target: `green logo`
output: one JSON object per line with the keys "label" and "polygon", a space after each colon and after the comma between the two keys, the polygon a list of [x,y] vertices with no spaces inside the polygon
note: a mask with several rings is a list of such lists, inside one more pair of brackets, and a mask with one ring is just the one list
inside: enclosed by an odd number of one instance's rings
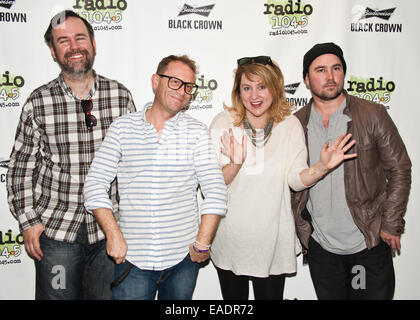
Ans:
{"label": "green logo", "polygon": [[13,234],[11,229],[10,231],[10,229],[5,233],[4,234],[1,230],[0,233],[0,257],[3,257],[7,259],[12,258],[19,257],[22,252],[22,247],[23,243],[24,243],[22,234]]}
{"label": "green logo", "polygon": [[391,98],[391,93],[395,90],[396,84],[392,81],[385,81],[382,76],[377,79],[373,78],[374,77],[367,78],[352,76],[347,82],[348,86],[347,91],[350,94],[367,100],[386,105],[390,102]]}
{"label": "green logo", "polygon": [[19,89],[22,88],[25,83],[24,79],[22,76],[16,75],[12,75],[8,72],[10,71],[5,71],[2,75],[0,79],[0,100],[6,101],[10,99],[12,100],[16,100],[19,96]]}
{"label": "green logo", "polygon": [[[114,23],[118,23],[122,21],[122,11],[127,9],[127,0],[76,0],[76,4],[72,7],[75,9],[78,9],[78,14],[87,20],[90,24],[100,24],[104,23],[108,24]],[[94,27],[95,30],[99,30],[97,29]]]}
{"label": "green logo", "polygon": [[[313,12],[313,7],[309,4],[301,3],[300,0],[295,1],[289,0],[290,1],[278,0],[268,0],[264,5],[265,10],[263,13],[264,15],[268,15],[269,21],[271,28],[276,30],[293,28],[294,29],[307,27],[308,23],[308,18]],[[291,34],[298,33],[300,32],[290,32],[282,34]]]}

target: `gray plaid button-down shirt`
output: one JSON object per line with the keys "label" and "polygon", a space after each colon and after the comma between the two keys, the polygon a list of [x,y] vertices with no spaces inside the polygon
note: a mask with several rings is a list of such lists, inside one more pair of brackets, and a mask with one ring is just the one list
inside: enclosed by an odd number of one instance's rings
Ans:
{"label": "gray plaid button-down shirt", "polygon": [[[82,223],[86,222],[87,226],[89,243],[94,243],[104,238],[103,233],[93,216],[84,209],[83,188],[84,182],[95,153],[99,148],[111,123],[120,116],[135,111],[135,107],[130,91],[116,81],[108,79],[95,73],[95,84],[86,99],[91,99],[93,103],[91,114],[97,118],[97,125],[91,129],[87,128],[81,101],[74,96],[70,88],[65,84],[62,75],[45,85],[33,91],[24,105],[17,128],[14,145],[10,158],[7,180],[8,201],[12,214],[17,218],[21,232],[38,223],[44,224],[46,236],[59,241],[74,242],[78,231]],[[114,204],[114,211],[118,210],[115,182],[110,191],[110,196]]]}

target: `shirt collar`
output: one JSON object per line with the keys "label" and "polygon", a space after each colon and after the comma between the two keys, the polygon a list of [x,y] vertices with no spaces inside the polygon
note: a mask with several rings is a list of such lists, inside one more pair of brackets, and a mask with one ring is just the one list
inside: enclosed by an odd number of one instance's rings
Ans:
{"label": "shirt collar", "polygon": [[[58,78],[58,82],[61,87],[64,91],[65,93],[77,100],[79,100],[74,94],[71,89],[66,83],[64,80],[63,74],[61,72]],[[98,87],[99,78],[95,71],[93,70],[92,69],[94,77],[94,81],[93,85],[88,94],[86,98],[87,100],[92,99]]]}
{"label": "shirt collar", "polygon": [[[185,110],[181,110],[174,116],[165,122],[174,126],[177,124],[180,119],[184,116]],[[146,103],[142,112],[142,118],[145,123],[147,123],[146,116],[146,111],[150,109],[151,108],[153,104],[152,102],[147,102],[149,103]]]}
{"label": "shirt collar", "polygon": [[[331,119],[343,114],[343,110],[344,110],[347,104],[347,98],[345,98],[339,108],[331,115]],[[322,117],[320,113],[316,110],[314,106],[314,102],[312,102],[310,116],[314,117],[322,122]]]}

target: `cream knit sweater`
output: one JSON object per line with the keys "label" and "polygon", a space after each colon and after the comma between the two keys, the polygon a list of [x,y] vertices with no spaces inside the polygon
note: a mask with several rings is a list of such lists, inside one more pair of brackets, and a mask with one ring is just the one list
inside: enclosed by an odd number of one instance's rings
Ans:
{"label": "cream knit sweater", "polygon": [[[265,146],[256,148],[247,138],[247,157],[241,169],[228,188],[228,210],[226,216],[222,219],[213,242],[211,250],[211,258],[214,264],[221,269],[230,270],[237,275],[245,275],[259,277],[296,272],[296,253],[300,251],[295,231],[294,219],[292,215],[289,186],[294,190],[299,191],[305,188],[298,174],[307,167],[307,150],[305,145],[304,134],[300,123],[296,117],[291,115],[278,124],[273,128],[271,136]],[[220,153],[220,135],[229,128],[233,128],[235,138],[239,141],[244,133],[243,129],[233,126],[233,121],[228,111],[224,111],[215,116],[210,128],[210,134],[215,148],[219,156],[219,162],[222,167],[229,163],[229,159]]]}

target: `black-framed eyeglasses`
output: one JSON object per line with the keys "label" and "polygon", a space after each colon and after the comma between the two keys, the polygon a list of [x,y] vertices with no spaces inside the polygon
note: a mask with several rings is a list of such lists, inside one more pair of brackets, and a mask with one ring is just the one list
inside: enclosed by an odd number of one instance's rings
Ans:
{"label": "black-framed eyeglasses", "polygon": [[237,60],[238,67],[239,66],[243,66],[256,63],[264,65],[270,64],[269,65],[273,66],[273,64],[271,58],[268,56],[257,56],[255,57],[244,57]]}
{"label": "black-framed eyeglasses", "polygon": [[186,94],[191,95],[195,95],[193,94],[197,91],[198,87],[199,86],[194,83],[188,82],[184,82],[184,81],[180,79],[175,77],[162,74],[158,74],[158,76],[168,78],[168,86],[170,89],[177,90],[184,86],[184,90]]}
{"label": "black-framed eyeglasses", "polygon": [[97,120],[95,116],[91,114],[91,110],[93,109],[93,104],[92,100],[81,100],[81,103],[83,111],[85,114],[85,122],[88,129],[92,129],[93,127],[97,125]]}

